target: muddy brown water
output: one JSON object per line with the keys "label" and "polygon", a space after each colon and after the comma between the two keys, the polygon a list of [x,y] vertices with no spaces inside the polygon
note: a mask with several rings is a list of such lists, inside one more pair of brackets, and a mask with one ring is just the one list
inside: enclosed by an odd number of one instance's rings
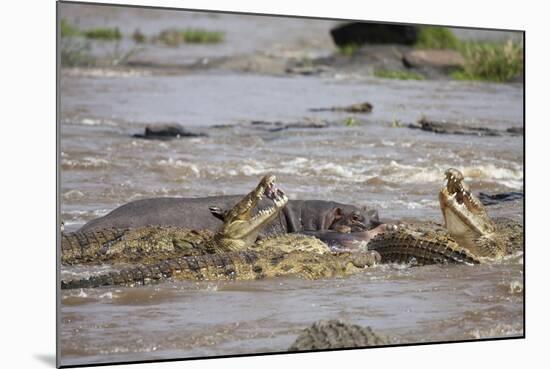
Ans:
{"label": "muddy brown water", "polygon": [[[61,76],[60,124],[61,216],[70,231],[130,200],[162,196],[199,196],[245,193],[267,172],[273,172],[290,198],[332,200],[377,208],[383,218],[400,219],[442,220],[436,197],[446,168],[455,167],[462,170],[474,192],[523,191],[523,138],[441,135],[401,127],[395,122],[412,123],[422,116],[503,130],[523,125],[523,85],[434,81],[397,81],[350,75],[316,76],[272,76],[207,70],[190,74],[164,75],[141,69],[132,74],[109,70],[93,75],[63,69]],[[390,337],[393,343],[427,342],[495,337],[514,337],[523,335],[523,257],[519,253],[498,264],[478,266],[434,266],[420,267],[381,265],[349,278],[312,281],[290,278],[239,282],[170,282],[148,287],[87,289],[61,292],[60,363],[75,364],[285,351],[303,328],[320,319],[342,319],[370,327]],[[139,22],[143,31],[160,29],[174,15],[144,17],[141,13],[123,17],[118,13],[87,12],[79,18],[82,25],[103,24],[122,19],[122,29],[131,32]],[[208,133],[208,137],[162,141],[141,140],[130,136],[142,132],[147,124],[180,123],[192,131]],[[230,34],[229,43],[208,52],[229,55],[274,44],[267,30],[234,52],[230,46],[241,44]],[[242,17],[226,18],[193,15],[188,18],[200,26],[214,20],[236,32],[254,27]],[[329,125],[319,129],[296,128],[272,132],[269,126],[250,124],[255,120],[290,123],[321,119]],[[312,112],[308,109],[347,105],[366,101],[374,105],[373,113],[364,115],[330,112]],[[523,201],[489,207],[489,214],[523,220]],[[280,19],[292,32],[274,33],[279,43],[292,36],[294,45],[299,45],[299,31],[312,31],[310,27]],[[107,267],[62,267],[63,278],[75,278],[102,271]],[[158,58],[172,56],[182,49],[153,53]],[[327,52],[322,41],[308,45],[320,53]],[[357,122],[350,127],[343,123],[350,116]]]}

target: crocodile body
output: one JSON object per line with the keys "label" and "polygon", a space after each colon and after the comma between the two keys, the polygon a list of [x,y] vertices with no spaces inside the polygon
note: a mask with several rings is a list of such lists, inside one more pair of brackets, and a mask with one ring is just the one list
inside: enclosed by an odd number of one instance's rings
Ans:
{"label": "crocodile body", "polygon": [[286,276],[295,276],[307,279],[315,279],[350,275],[376,263],[381,259],[377,253],[367,252],[346,252],[333,255],[327,245],[315,238],[297,234],[265,240],[261,248],[232,252],[194,256],[184,256],[159,260],[155,262],[83,279],[61,282],[61,289],[88,288],[106,286],[126,286],[145,285],[171,279],[200,281],[205,280],[250,280]]}
{"label": "crocodile body", "polygon": [[439,192],[439,201],[445,224],[444,228],[433,223],[427,223],[397,226],[373,238],[367,247],[380,253],[383,262],[409,262],[414,260],[419,264],[448,263],[459,263],[476,264],[491,260],[497,260],[506,255],[520,251],[523,247],[524,236],[523,225],[512,220],[506,219],[491,219],[486,211],[484,206],[464,182],[464,178],[461,172],[452,168],[445,172],[447,183]]}
{"label": "crocodile body", "polygon": [[375,332],[369,327],[363,327],[338,320],[329,320],[327,321],[320,321],[303,330],[290,347],[288,351],[298,351],[323,350],[341,348],[354,348],[385,345],[389,344],[389,339]]}
{"label": "crocodile body", "polygon": [[151,226],[132,229],[105,229],[86,231],[79,231],[71,233],[62,233],[61,244],[61,262],[68,265],[77,264],[92,264],[110,262],[142,262],[146,257],[158,256],[167,257],[200,255],[208,252],[206,242],[213,238],[213,233],[207,230],[197,231],[174,227],[157,227]]}
{"label": "crocodile body", "polygon": [[[131,229],[102,229],[76,232],[62,235],[61,245],[62,255],[62,263],[68,264],[112,261],[117,262],[139,261],[144,258],[153,256],[157,257],[198,255],[242,250],[254,244],[258,237],[260,230],[277,216],[288,200],[285,194],[274,186],[275,176],[271,175],[265,175],[253,191],[245,196],[230,209],[222,213],[216,212],[223,222],[215,234],[207,230],[197,231],[177,227],[163,226],[147,226]],[[270,205],[260,209],[255,209],[264,196],[270,199]]]}
{"label": "crocodile body", "polygon": [[447,183],[439,192],[439,201],[446,228],[450,236],[459,244],[473,253],[481,257],[493,259],[500,259],[509,252],[509,245],[519,238],[523,239],[523,228],[515,226],[509,231],[506,225],[499,227],[489,216],[483,204],[471,191],[465,182],[462,173],[452,167],[445,172]]}
{"label": "crocodile body", "polygon": [[408,263],[413,262],[418,265],[435,264],[480,264],[481,258],[467,249],[462,247],[447,235],[416,230],[411,228],[400,227],[399,229],[391,230],[375,237],[369,243],[368,248],[379,253],[383,263],[391,262],[402,263]]}

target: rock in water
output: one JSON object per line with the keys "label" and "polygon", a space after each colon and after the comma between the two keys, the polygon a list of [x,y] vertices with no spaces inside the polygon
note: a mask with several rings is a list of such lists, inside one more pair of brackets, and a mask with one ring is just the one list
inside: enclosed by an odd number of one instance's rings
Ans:
{"label": "rock in water", "polygon": [[351,45],[376,44],[396,44],[413,45],[417,40],[418,31],[417,27],[413,26],[382,24],[363,22],[354,22],[338,26],[330,31],[332,38],[337,46]]}
{"label": "rock in water", "polygon": [[327,108],[315,108],[310,109],[308,110],[316,112],[325,111],[345,112],[348,113],[370,113],[373,109],[373,105],[368,102],[359,103],[347,106],[339,106]]}
{"label": "rock in water", "polygon": [[321,321],[314,323],[311,327],[304,329],[291,346],[288,351],[301,351],[359,347],[376,346],[388,344],[388,340],[384,337],[377,334],[369,327],[363,327],[351,324],[338,320],[330,320],[326,321]]}
{"label": "rock in water", "polygon": [[196,133],[187,131],[184,127],[179,124],[161,124],[163,125],[146,126],[144,134],[134,134],[133,137],[147,139],[169,140],[170,139],[185,137],[207,137],[206,133]]}
{"label": "rock in water", "polygon": [[506,128],[506,132],[512,135],[517,135],[515,136],[523,135],[524,133],[524,127],[511,127],[507,129]]}
{"label": "rock in water", "polygon": [[494,205],[503,202],[519,200],[524,198],[524,194],[521,192],[511,192],[494,194],[492,195],[481,192],[478,196],[483,205]]}
{"label": "rock in water", "polygon": [[416,124],[409,124],[408,128],[419,129],[426,131],[441,134],[471,135],[480,136],[501,136],[508,133],[506,131],[502,131],[490,128],[470,126],[451,122],[429,120],[425,118],[421,118]]}

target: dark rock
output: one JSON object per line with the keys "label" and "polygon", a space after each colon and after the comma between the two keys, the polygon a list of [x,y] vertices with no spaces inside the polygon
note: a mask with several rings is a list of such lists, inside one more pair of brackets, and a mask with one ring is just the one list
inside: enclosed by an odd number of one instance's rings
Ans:
{"label": "dark rock", "polygon": [[329,125],[326,121],[320,120],[308,120],[301,122],[289,123],[284,126],[285,129],[294,128],[325,128]]}
{"label": "dark rock", "polygon": [[502,193],[491,195],[481,192],[478,196],[483,205],[495,205],[504,202],[519,200],[524,198],[524,192],[512,192]]}
{"label": "dark rock", "polygon": [[337,46],[342,46],[352,44],[356,45],[371,44],[397,44],[412,45],[417,41],[418,27],[412,26],[385,24],[361,22],[353,22],[333,28],[330,32],[334,41]]}
{"label": "dark rock", "polygon": [[524,128],[522,127],[511,127],[506,130],[506,132],[511,134],[512,135],[524,135]]}
{"label": "dark rock", "polygon": [[441,122],[429,120],[423,116],[416,124],[409,124],[408,127],[414,129],[420,129],[425,131],[443,134],[475,135],[478,136],[516,136],[523,135],[524,130],[523,127],[512,127],[505,130],[498,130],[490,128],[471,126],[450,122]]}
{"label": "dark rock", "polygon": [[176,138],[189,137],[207,137],[208,135],[204,133],[196,133],[187,131],[184,127],[178,124],[167,124],[163,125],[147,126],[144,134],[134,134],[133,137],[147,139],[168,140]]}
{"label": "dark rock", "polygon": [[459,52],[452,50],[411,50],[403,56],[403,62],[405,66],[417,68],[430,67],[449,69],[461,67],[464,65],[464,59]]}
{"label": "dark rock", "polygon": [[315,119],[307,119],[299,122],[287,123],[277,121],[273,122],[265,121],[252,121],[251,123],[252,125],[265,127],[269,132],[275,132],[293,128],[304,129],[317,129],[329,127],[326,121]]}
{"label": "dark rock", "polygon": [[294,66],[288,66],[286,69],[286,73],[291,74],[295,74],[307,76],[312,75],[319,75],[326,72],[330,71],[330,68],[326,66],[321,65],[317,65],[305,66],[296,65]]}
{"label": "dark rock", "polygon": [[222,129],[226,129],[231,128],[235,125],[229,124],[219,124],[210,126],[211,128]]}
{"label": "dark rock", "polygon": [[408,128],[419,129],[425,131],[443,134],[475,135],[478,136],[501,136],[506,132],[484,127],[476,127],[459,124],[457,123],[432,121],[422,118],[415,124],[409,124]]}
{"label": "dark rock", "polygon": [[274,122],[266,121],[251,121],[252,126],[253,125],[260,126],[282,126],[285,124],[279,121]]}
{"label": "dark rock", "polygon": [[339,320],[330,320],[328,321],[321,321],[314,323],[311,327],[304,329],[291,346],[288,351],[298,351],[321,350],[340,348],[352,348],[372,346],[387,345],[388,339],[376,333],[369,327],[364,327],[343,322]]}
{"label": "dark rock", "polygon": [[320,108],[315,108],[309,110],[311,111],[334,111],[352,113],[368,113],[372,112],[373,107],[371,103],[366,102],[364,103],[355,104],[348,106],[342,107]]}

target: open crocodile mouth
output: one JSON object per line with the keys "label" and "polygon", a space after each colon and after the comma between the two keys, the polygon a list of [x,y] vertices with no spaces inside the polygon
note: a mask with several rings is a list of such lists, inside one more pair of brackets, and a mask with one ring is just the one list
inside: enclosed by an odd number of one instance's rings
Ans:
{"label": "open crocodile mouth", "polygon": [[474,232],[481,234],[494,231],[493,226],[486,220],[489,219],[484,207],[474,194],[473,195],[469,188],[464,182],[464,178],[461,172],[453,168],[449,168],[445,173],[446,185],[440,191],[439,195],[440,205],[445,221],[445,225],[451,234],[458,235]]}
{"label": "open crocodile mouth", "polygon": [[288,199],[284,191],[280,189],[275,186],[276,177],[270,174],[265,176],[260,183],[259,187],[259,191],[257,191],[257,200],[255,205],[265,197],[269,198],[273,201],[274,205],[260,210],[251,219],[252,222],[260,219],[264,219],[276,213],[288,203]]}
{"label": "open crocodile mouth", "polygon": [[[280,210],[287,204],[288,199],[284,192],[275,186],[276,176],[269,174],[262,178],[258,185],[231,209],[223,215],[223,219],[224,223],[219,233],[226,241],[231,239],[239,247],[244,247],[255,242],[260,230],[278,215]],[[265,201],[261,203],[263,208],[259,208],[259,204],[265,197],[272,201]],[[216,207],[210,207],[211,211]],[[265,205],[266,203],[271,205]]]}

